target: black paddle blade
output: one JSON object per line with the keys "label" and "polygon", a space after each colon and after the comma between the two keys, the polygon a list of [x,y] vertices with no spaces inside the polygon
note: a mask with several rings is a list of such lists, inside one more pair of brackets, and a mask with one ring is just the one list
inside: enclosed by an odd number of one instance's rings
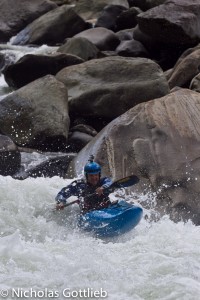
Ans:
{"label": "black paddle blade", "polygon": [[135,175],[131,175],[131,176],[126,177],[114,182],[108,189],[105,190],[109,190],[107,191],[111,192],[118,188],[123,188],[131,186],[138,183],[139,182],[139,178]]}

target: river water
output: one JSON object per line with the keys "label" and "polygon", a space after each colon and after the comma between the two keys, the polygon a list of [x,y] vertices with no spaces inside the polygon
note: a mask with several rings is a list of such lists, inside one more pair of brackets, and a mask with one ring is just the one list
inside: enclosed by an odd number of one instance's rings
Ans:
{"label": "river water", "polygon": [[[150,221],[150,218],[144,218],[135,229],[122,236],[115,238],[100,239],[79,230],[76,225],[78,207],[71,206],[60,212],[53,211],[55,197],[59,190],[70,182],[59,177],[47,178],[29,178],[23,181],[15,180],[10,177],[0,177],[0,299],[92,299],[127,300],[200,300],[200,227],[195,226],[190,222],[185,223],[181,222],[174,224],[166,215],[156,222]],[[153,203],[154,195],[134,195],[133,199],[141,203],[147,196]],[[0,90],[4,96],[8,91],[6,84],[1,76]],[[145,215],[150,216],[153,212],[153,208],[145,211]]]}
{"label": "river water", "polygon": [[[107,293],[107,299],[119,300],[130,299],[137,300],[141,299],[152,300],[158,299],[169,300],[199,300],[200,294],[200,227],[194,226],[191,222],[175,224],[166,216],[157,222],[150,222],[144,219],[140,223],[135,229],[124,235],[117,238],[99,239],[80,231],[76,226],[76,218],[79,208],[75,206],[66,208],[65,211],[59,212],[52,211],[55,196],[59,190],[69,182],[58,177],[48,178],[29,178],[23,181],[15,180],[10,177],[0,177],[1,188],[0,195],[0,276],[1,289],[8,290],[9,295],[6,299],[18,299],[23,298],[16,292],[20,291],[29,293],[29,299],[41,299],[42,293],[49,293],[45,299],[50,299],[50,296],[59,294],[59,299],[83,299],[79,291],[86,289]],[[138,195],[138,199],[142,201],[142,195]],[[89,299],[89,291],[84,298]],[[33,294],[36,290],[39,295]]]}

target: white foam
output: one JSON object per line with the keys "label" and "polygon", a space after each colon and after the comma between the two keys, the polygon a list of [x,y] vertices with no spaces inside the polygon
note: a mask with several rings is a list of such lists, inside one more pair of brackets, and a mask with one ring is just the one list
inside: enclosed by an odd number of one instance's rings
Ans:
{"label": "white foam", "polygon": [[[52,212],[54,198],[59,190],[70,182],[58,177],[48,179],[42,178],[33,179],[29,178],[23,181],[15,180],[10,177],[1,177],[0,182],[1,186],[0,195],[0,288],[9,288],[9,294],[13,288],[45,290],[59,292],[59,299],[67,299],[61,293],[66,288],[73,290],[88,288],[107,290],[109,300],[134,300],[140,299],[153,300],[157,299],[168,300],[197,300],[200,296],[200,228],[195,226],[191,222],[175,224],[166,216],[156,223],[143,220],[135,229],[120,237],[113,239],[98,239],[79,231],[76,227],[77,206],[69,207],[61,212]],[[10,295],[7,299],[13,299]]]}

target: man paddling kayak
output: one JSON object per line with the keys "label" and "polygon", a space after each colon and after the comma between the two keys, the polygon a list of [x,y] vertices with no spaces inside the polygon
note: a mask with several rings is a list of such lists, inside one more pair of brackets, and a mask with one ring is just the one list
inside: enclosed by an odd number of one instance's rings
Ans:
{"label": "man paddling kayak", "polygon": [[[112,183],[111,179],[107,177],[101,178],[101,167],[98,163],[94,162],[94,157],[92,154],[84,168],[85,179],[75,180],[69,185],[63,188],[58,194],[55,199],[57,203],[55,208],[59,210],[64,208],[67,202],[67,199],[72,196],[77,196],[79,200],[77,202],[79,205],[82,213],[85,213],[91,210],[95,210],[104,208],[108,207],[111,203],[109,199],[109,192],[105,189],[109,188]],[[91,197],[87,197],[88,195],[92,195]]]}

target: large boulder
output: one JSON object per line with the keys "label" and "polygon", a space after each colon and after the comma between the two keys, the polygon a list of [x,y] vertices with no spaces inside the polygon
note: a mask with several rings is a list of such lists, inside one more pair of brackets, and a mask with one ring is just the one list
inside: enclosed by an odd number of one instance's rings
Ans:
{"label": "large boulder", "polygon": [[103,10],[105,6],[110,5],[119,5],[124,7],[129,8],[129,5],[127,0],[89,0],[91,1],[85,0],[79,0],[76,4],[75,11],[82,17],[86,20],[96,18],[100,15],[101,11]]}
{"label": "large boulder", "polygon": [[80,32],[92,26],[87,23],[78,15],[77,15],[73,9],[67,5],[63,5],[47,13],[36,20],[30,24],[20,32],[17,35],[13,40],[11,44],[18,45],[34,44],[41,45],[46,44],[50,45],[54,45],[58,43],[62,43],[66,38],[71,37]]}
{"label": "large boulder", "polygon": [[17,147],[12,140],[8,137],[4,135],[0,134],[0,175],[6,176],[10,175],[11,176],[17,172],[20,168],[21,160],[21,156],[19,151]]}
{"label": "large boulder", "polygon": [[104,117],[112,119],[122,114],[132,107],[141,102],[143,102],[163,96],[169,93],[169,88],[163,72],[159,66],[154,62],[145,58],[108,57],[108,58],[93,60],[74,66],[67,67],[60,71],[56,76],[56,78],[65,84],[68,90],[70,112],[82,116]]}
{"label": "large boulder", "polygon": [[11,37],[16,35],[20,31],[26,27],[29,24],[47,12],[57,7],[57,5],[51,1],[47,0],[36,0],[32,1],[24,0],[1,0],[0,3],[0,43],[7,42]]}
{"label": "large boulder", "polygon": [[200,41],[200,4],[199,0],[169,0],[163,4],[155,7],[137,16],[139,26],[142,31],[152,37],[156,40],[161,42],[175,44],[189,44],[193,45],[199,41]]}
{"label": "large boulder", "polygon": [[5,80],[10,87],[17,89],[39,78],[49,74],[56,75],[59,71],[65,67],[76,64],[82,63],[84,60],[76,56],[58,53],[53,55],[40,55],[28,54],[24,56],[15,63],[7,66],[3,71],[4,76]]}
{"label": "large boulder", "polygon": [[73,161],[69,167],[67,176],[76,176],[82,173],[83,168],[88,158],[88,154],[94,154],[96,161],[102,165],[102,175],[112,176],[116,180],[132,174],[138,175],[141,179],[141,189],[143,181],[148,183],[157,194],[157,209],[163,213],[169,213],[172,219],[177,221],[183,218],[191,218],[195,223],[200,225],[200,203],[199,199],[200,189],[200,172],[199,174],[200,164],[199,156],[200,150],[200,94],[190,90],[184,89],[180,89],[161,98],[140,104],[114,120],[97,135],[78,155]]}
{"label": "large boulder", "polygon": [[116,34],[112,31],[108,29],[101,27],[97,27],[99,28],[94,28],[83,31],[75,36],[76,37],[82,37],[87,39],[96,46],[99,50],[104,51],[115,50],[117,46],[118,46],[120,42],[119,39]]}
{"label": "large boulder", "polygon": [[92,43],[87,39],[83,37],[74,37],[66,40],[68,41],[63,45],[59,47],[57,51],[61,53],[63,53],[75,55],[83,59],[84,61],[97,58],[100,54],[100,52],[98,48]]}
{"label": "large boulder", "polygon": [[0,129],[2,133],[8,136],[18,145],[42,150],[46,151],[61,150],[65,147],[67,141],[69,125],[67,89],[62,83],[56,80],[54,76],[48,75],[31,83],[4,98],[0,103]]}

